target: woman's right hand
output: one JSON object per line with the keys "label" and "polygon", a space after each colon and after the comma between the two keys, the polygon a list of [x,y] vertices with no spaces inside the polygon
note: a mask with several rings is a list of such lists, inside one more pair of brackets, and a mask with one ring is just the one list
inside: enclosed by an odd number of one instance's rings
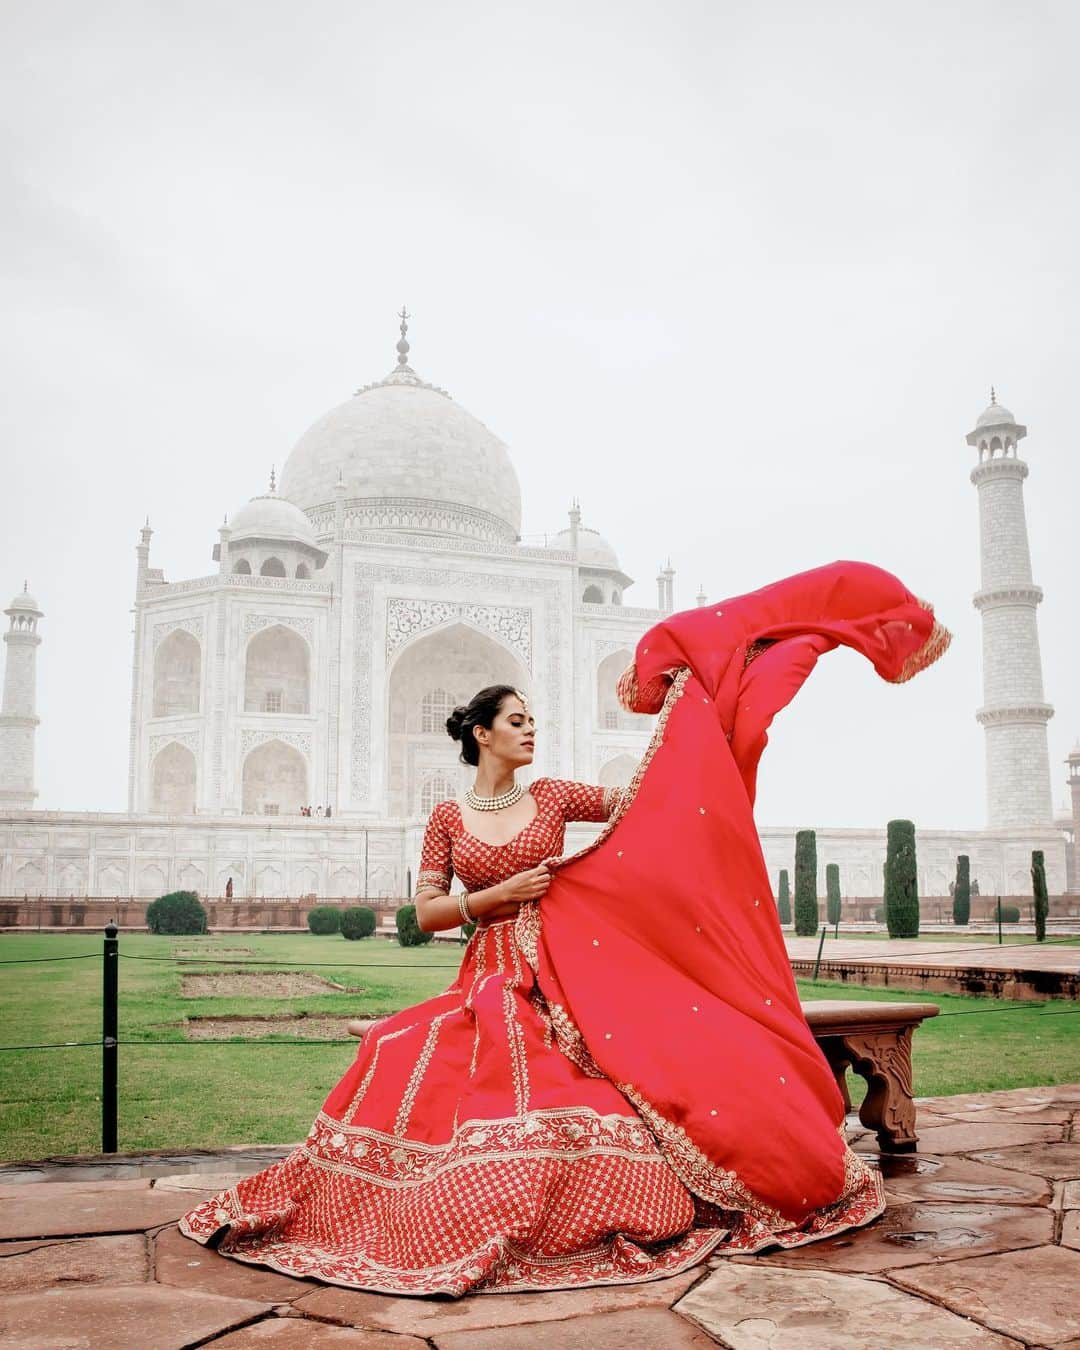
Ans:
{"label": "woman's right hand", "polygon": [[517,874],[491,888],[496,901],[492,908],[484,910],[482,917],[488,921],[514,916],[522,904],[540,900],[547,891],[552,876],[546,864],[540,865]]}

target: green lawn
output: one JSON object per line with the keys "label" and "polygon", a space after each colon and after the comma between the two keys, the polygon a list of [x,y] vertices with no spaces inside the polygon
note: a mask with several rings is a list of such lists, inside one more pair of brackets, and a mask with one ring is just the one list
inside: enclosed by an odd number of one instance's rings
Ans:
{"label": "green lawn", "polygon": [[[359,942],[297,934],[216,934],[202,939],[123,935],[120,951],[120,1075],[120,1150],[292,1141],[303,1138],[320,1103],[355,1055],[355,1042],[343,1036],[347,1017],[392,1011],[439,992],[451,982],[461,949],[448,943],[407,950],[380,938]],[[971,1011],[977,1015],[941,1017],[925,1024],[915,1037],[915,1091],[927,1095],[1080,1081],[1080,1015],[1045,1016],[1076,1004],[1016,1004],[997,1001],[806,983],[800,986],[804,997],[934,1001],[946,1012]],[[100,1145],[100,1051],[94,1048],[4,1052],[0,1058],[0,1157],[7,1160],[97,1151]],[[0,934],[0,961],[85,954],[90,959],[5,965],[0,972],[0,1044],[99,1040],[101,1032],[101,940],[99,935]],[[349,992],[314,993],[292,998],[182,998],[183,972],[238,969],[236,965],[132,959],[170,956],[177,947],[221,956],[240,946],[255,952],[232,960],[261,960],[268,968],[283,969],[285,961],[349,987]],[[260,1045],[250,1042],[187,1042],[182,1025],[187,1015],[301,1012],[341,1018],[341,1044]],[[168,1045],[132,1044],[163,1039]],[[334,968],[337,961],[360,968]]]}

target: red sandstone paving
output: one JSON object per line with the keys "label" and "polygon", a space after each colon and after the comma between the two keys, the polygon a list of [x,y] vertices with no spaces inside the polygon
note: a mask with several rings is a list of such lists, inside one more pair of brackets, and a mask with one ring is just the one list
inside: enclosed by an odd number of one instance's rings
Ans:
{"label": "red sandstone paving", "polygon": [[732,1350],[785,1350],[796,1346],[801,1350],[850,1350],[854,1347],[881,1347],[885,1350],[1001,1350],[1019,1345],[940,1307],[871,1279],[809,1270],[795,1280],[787,1271],[726,1262],[675,1306],[677,1312],[695,1320]]}
{"label": "red sandstone paving", "polygon": [[151,1277],[146,1237],[140,1233],[90,1238],[35,1245],[23,1253],[9,1253],[6,1243],[0,1245],[0,1292],[27,1293],[52,1287],[105,1284],[134,1284],[144,1282]]}
{"label": "red sandstone paving", "polygon": [[929,1266],[899,1272],[892,1277],[896,1284],[927,1295],[963,1315],[971,1317],[1002,1332],[1039,1345],[1053,1346],[1076,1337],[1080,1325],[1080,1253],[1054,1246],[1046,1246],[967,1261],[958,1266]]}
{"label": "red sandstone paving", "polygon": [[966,1153],[978,1150],[1006,1148],[1061,1141],[1064,1137],[1065,1126],[1016,1123],[1001,1124],[975,1122],[969,1123],[952,1123],[925,1129],[918,1123],[919,1151],[931,1153]]}
{"label": "red sandstone paving", "polygon": [[134,1289],[130,1286],[100,1286],[91,1288],[55,1289],[6,1297],[0,1301],[0,1342],[22,1350],[99,1350],[105,1345],[112,1350],[176,1350],[238,1326],[269,1310],[267,1305],[252,1300],[230,1299],[149,1284]]}
{"label": "red sandstone paving", "polygon": [[1044,1176],[1059,1180],[1080,1179],[1080,1140],[1064,1143],[1033,1145],[1026,1148],[1014,1148],[974,1152],[973,1160],[1001,1167]]}
{"label": "red sandstone paving", "polygon": [[678,1276],[636,1285],[601,1287],[537,1294],[480,1295],[455,1301],[412,1298],[395,1298],[326,1287],[293,1303],[293,1310],[335,1322],[429,1338],[461,1331],[496,1330],[530,1323],[561,1322],[594,1314],[650,1307],[668,1307],[702,1277],[701,1267]]}
{"label": "red sandstone paving", "polygon": [[916,1099],[918,1110],[940,1111],[946,1114],[972,1106],[982,1105],[989,1109],[1006,1109],[1015,1105],[1029,1105],[1037,1102],[1062,1103],[1080,1110],[1080,1084],[1069,1084],[1040,1087],[1003,1090],[986,1093],[958,1094],[944,1097]]}
{"label": "red sandstone paving", "polygon": [[377,1331],[360,1331],[350,1328],[336,1327],[306,1319],[286,1318],[269,1318],[216,1339],[211,1343],[216,1350],[280,1350],[425,1350],[426,1342],[413,1337]]}
{"label": "red sandstone paving", "polygon": [[547,1347],[571,1350],[716,1350],[713,1338],[684,1318],[664,1308],[647,1307],[624,1311],[591,1315],[566,1322],[539,1324],[533,1323],[507,1328],[433,1335],[436,1350],[530,1350]]}
{"label": "red sandstone paving", "polygon": [[1060,1207],[1065,1210],[1074,1209],[1080,1209],[1080,1180],[1071,1180],[1064,1183],[1061,1194]]}
{"label": "red sandstone paving", "polygon": [[181,1234],[178,1228],[171,1226],[159,1232],[153,1243],[154,1273],[158,1283],[180,1288],[199,1290],[225,1296],[253,1298],[270,1303],[291,1302],[316,1289],[325,1287],[312,1280],[289,1277],[264,1267],[254,1266],[225,1257]]}
{"label": "red sandstone paving", "polygon": [[71,1190],[59,1195],[60,1184],[40,1183],[17,1187],[21,1194],[5,1198],[0,1210],[0,1240],[41,1237],[139,1231],[177,1220],[203,1197],[210,1198],[212,1191],[182,1193],[132,1189],[114,1190],[115,1182],[104,1182],[95,1188]]}
{"label": "red sandstone paving", "polygon": [[[965,1123],[1004,1124],[1039,1124],[1062,1125],[1068,1122],[1077,1109],[1075,1105],[1050,1104],[1042,1105],[1012,1106],[1000,1109],[991,1108],[980,1110],[973,1106],[948,1115],[934,1112],[934,1122],[943,1124],[961,1122]],[[921,1111],[918,1116],[921,1123],[924,1117]]]}
{"label": "red sandstone paving", "polygon": [[[1065,1214],[1062,1227],[1061,1238],[1061,1245],[1075,1250],[1080,1250],[1080,1211],[1074,1210]],[[1080,1316],[1080,1308],[1077,1315]]]}
{"label": "red sandstone paving", "polygon": [[882,1155],[879,1160],[890,1204],[908,1203],[912,1201],[933,1202],[958,1202],[1048,1206],[1052,1198],[1052,1184],[1045,1178],[967,1160],[962,1157],[919,1154]]}
{"label": "red sandstone paving", "polygon": [[[29,1183],[48,1187],[48,1194],[56,1203],[71,1196],[104,1190],[111,1194],[126,1191],[150,1191],[152,1184],[150,1179],[108,1179],[96,1178],[87,1180]],[[26,1183],[0,1184],[0,1202],[21,1198],[27,1195],[30,1186]],[[203,1180],[200,1185],[205,1188]]]}
{"label": "red sandstone paving", "polygon": [[950,1262],[1053,1241],[1054,1215],[1043,1207],[918,1202],[895,1205],[871,1226],[797,1248],[754,1257],[732,1258],[738,1262],[755,1262],[762,1265],[859,1272],[878,1272],[930,1262]]}

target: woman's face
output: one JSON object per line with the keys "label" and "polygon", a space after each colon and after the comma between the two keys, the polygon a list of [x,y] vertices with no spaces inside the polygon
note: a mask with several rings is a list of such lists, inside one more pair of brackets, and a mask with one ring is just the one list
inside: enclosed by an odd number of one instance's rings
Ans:
{"label": "woman's face", "polygon": [[495,758],[515,768],[531,763],[534,757],[535,735],[535,720],[521,699],[515,695],[506,695],[500,704],[498,712],[490,728],[477,727],[474,732],[482,753],[486,752]]}

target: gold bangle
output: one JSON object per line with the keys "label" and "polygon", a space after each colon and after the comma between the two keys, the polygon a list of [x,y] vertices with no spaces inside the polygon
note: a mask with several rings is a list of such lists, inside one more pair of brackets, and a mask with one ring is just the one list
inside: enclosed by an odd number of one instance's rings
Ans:
{"label": "gold bangle", "polygon": [[470,910],[468,905],[469,897],[468,893],[462,893],[458,898],[458,903],[459,911],[463,924],[475,922],[475,917]]}

